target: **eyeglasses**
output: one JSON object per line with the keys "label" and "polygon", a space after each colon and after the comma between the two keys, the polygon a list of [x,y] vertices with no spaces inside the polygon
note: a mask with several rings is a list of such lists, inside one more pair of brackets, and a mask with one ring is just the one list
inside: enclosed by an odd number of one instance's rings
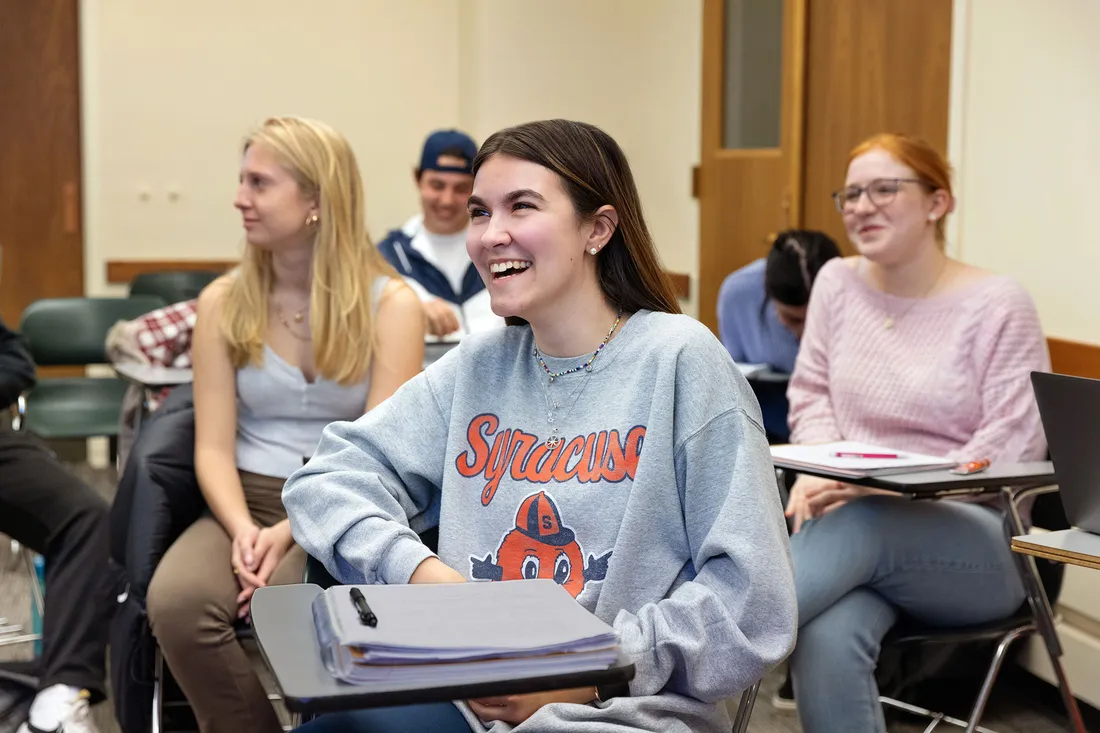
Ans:
{"label": "eyeglasses", "polygon": [[834,192],[832,196],[838,212],[844,213],[853,211],[865,192],[873,206],[880,208],[889,204],[895,199],[902,183],[910,183],[928,186],[927,182],[920,179],[906,178],[893,178],[891,179],[874,179],[866,187],[852,186]]}

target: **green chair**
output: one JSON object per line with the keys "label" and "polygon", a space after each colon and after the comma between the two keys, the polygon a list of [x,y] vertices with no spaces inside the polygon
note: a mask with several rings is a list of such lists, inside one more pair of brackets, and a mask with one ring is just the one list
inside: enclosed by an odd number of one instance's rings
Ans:
{"label": "green chair", "polygon": [[130,296],[153,295],[162,298],[167,305],[195,299],[203,289],[222,274],[216,271],[196,270],[168,271],[139,274],[132,282],[130,288]]}
{"label": "green chair", "polygon": [[[160,297],[144,295],[130,298],[67,298],[45,299],[34,302],[23,313],[20,329],[30,354],[37,366],[82,366],[107,363],[105,343],[108,330],[120,320],[131,320],[165,305]],[[103,436],[112,438],[112,456],[119,428],[120,414],[128,383],[116,378],[75,378],[42,379],[20,399],[17,429],[30,431],[45,439],[76,439]]]}

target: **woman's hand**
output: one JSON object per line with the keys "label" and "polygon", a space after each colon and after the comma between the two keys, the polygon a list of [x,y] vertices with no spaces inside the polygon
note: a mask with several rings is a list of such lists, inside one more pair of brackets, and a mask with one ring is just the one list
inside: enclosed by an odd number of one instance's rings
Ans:
{"label": "woman's hand", "polygon": [[854,499],[871,495],[889,495],[893,492],[842,483],[834,482],[836,486],[820,489],[807,499],[812,516],[821,516],[837,509]]}
{"label": "woman's hand", "polygon": [[796,534],[807,520],[825,515],[854,499],[870,495],[891,495],[892,492],[847,484],[838,481],[803,474],[798,477],[791,489],[785,515],[793,520],[792,534]]}
{"label": "woman's hand", "polygon": [[793,520],[792,534],[798,533],[804,523],[816,515],[811,504],[811,499],[829,491],[835,490],[842,485],[836,480],[832,480],[803,474],[798,476],[790,490],[785,515]]}
{"label": "woman's hand", "polygon": [[436,557],[429,557],[420,563],[409,579],[410,584],[429,583],[456,583],[465,582],[465,578],[455,570],[445,564]]}
{"label": "woman's hand", "polygon": [[[242,590],[237,598],[238,606],[238,618],[245,618],[249,615],[251,597],[257,588],[266,586],[268,581],[282,559],[293,545],[293,541],[288,520],[284,520],[274,526],[262,529],[257,529],[251,550],[242,554],[243,566],[234,566]],[[249,538],[243,537],[242,543]],[[237,543],[235,538],[234,547]],[[248,532],[241,534],[252,534]]]}
{"label": "woman's hand", "polygon": [[524,722],[542,707],[550,703],[563,702],[578,704],[588,704],[596,699],[595,687],[580,688],[522,695],[512,695],[477,699],[466,701],[474,713],[484,722],[499,720],[515,725]]}
{"label": "woman's hand", "polygon": [[231,547],[231,562],[234,573],[242,584],[246,582],[254,582],[254,576],[252,572],[255,567],[255,558],[254,549],[261,529],[253,524],[245,525],[234,534]]}

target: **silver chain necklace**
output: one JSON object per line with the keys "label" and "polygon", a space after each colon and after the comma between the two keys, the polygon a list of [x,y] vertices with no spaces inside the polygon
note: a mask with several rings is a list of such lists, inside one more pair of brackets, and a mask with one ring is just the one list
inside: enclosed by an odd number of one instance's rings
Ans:
{"label": "silver chain necklace", "polygon": [[620,306],[615,320],[602,342],[584,363],[570,369],[556,373],[551,371],[542,356],[537,344],[533,347],[533,354],[542,370],[548,375],[548,379],[543,388],[547,411],[547,422],[550,432],[544,444],[549,448],[554,449],[563,441],[560,432],[560,416],[554,413],[561,407],[561,403],[551,397],[550,391],[556,379],[578,372],[584,371],[584,378],[571,396],[572,399],[565,411],[568,412],[572,410],[588,382],[588,378],[592,371],[592,364],[610,340],[621,321],[622,311]]}

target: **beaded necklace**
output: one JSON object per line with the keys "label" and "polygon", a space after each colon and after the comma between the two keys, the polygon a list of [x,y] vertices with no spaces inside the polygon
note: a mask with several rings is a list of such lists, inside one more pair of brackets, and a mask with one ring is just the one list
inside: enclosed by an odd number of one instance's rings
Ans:
{"label": "beaded necklace", "polygon": [[[556,379],[571,374],[584,370],[587,376],[592,370],[592,364],[612,337],[621,320],[622,310],[621,305],[615,320],[603,341],[584,363],[560,372],[552,372],[544,360],[536,343],[533,349],[533,354],[541,367],[548,376],[548,382],[544,389],[547,411],[547,422],[551,432],[544,443],[551,449],[555,448],[562,442],[554,413],[562,404],[550,398],[550,388]],[[586,379],[576,390],[568,409],[572,409],[588,381]]]}

